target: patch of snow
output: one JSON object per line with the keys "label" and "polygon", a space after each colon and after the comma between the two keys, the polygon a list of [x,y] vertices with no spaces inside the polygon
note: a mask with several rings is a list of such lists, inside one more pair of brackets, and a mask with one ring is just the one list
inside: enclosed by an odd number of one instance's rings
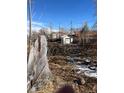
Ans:
{"label": "patch of snow", "polygon": [[96,70],[91,70],[90,67],[89,69],[87,65],[76,65],[76,69],[80,70],[76,72],[79,74],[82,72],[85,73],[83,74],[89,77],[93,77],[97,78],[97,74]]}
{"label": "patch of snow", "polygon": [[94,71],[85,71],[84,73],[86,76],[93,77],[97,78],[97,73]]}

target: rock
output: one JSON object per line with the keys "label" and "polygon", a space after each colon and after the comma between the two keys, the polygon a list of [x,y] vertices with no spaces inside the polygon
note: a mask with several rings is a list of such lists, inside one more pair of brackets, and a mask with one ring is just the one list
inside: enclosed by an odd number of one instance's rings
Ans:
{"label": "rock", "polygon": [[81,85],[85,84],[85,82],[84,78],[80,77],[77,77],[73,82],[77,84],[77,85]]}

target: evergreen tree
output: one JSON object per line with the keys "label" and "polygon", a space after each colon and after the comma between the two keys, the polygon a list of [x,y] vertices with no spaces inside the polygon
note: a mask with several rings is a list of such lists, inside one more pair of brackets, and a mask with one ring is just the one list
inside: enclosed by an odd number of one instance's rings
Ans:
{"label": "evergreen tree", "polygon": [[89,28],[87,22],[85,22],[83,27],[82,30],[83,32],[84,30],[84,32],[89,30]]}

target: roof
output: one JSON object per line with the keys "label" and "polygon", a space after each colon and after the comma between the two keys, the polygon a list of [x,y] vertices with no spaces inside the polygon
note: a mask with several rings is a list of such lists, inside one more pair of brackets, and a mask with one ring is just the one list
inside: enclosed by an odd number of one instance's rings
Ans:
{"label": "roof", "polygon": [[70,38],[70,37],[66,35],[62,35],[64,36],[61,36],[61,38]]}

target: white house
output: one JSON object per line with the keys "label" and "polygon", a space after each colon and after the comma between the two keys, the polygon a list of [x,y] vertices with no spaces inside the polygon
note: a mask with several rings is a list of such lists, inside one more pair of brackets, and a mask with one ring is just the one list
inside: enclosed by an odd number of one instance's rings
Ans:
{"label": "white house", "polygon": [[57,34],[56,33],[52,33],[52,39],[56,39],[57,38]]}
{"label": "white house", "polygon": [[73,42],[73,38],[70,37],[66,35],[62,35],[64,36],[61,36],[62,42],[62,44],[69,44]]}

